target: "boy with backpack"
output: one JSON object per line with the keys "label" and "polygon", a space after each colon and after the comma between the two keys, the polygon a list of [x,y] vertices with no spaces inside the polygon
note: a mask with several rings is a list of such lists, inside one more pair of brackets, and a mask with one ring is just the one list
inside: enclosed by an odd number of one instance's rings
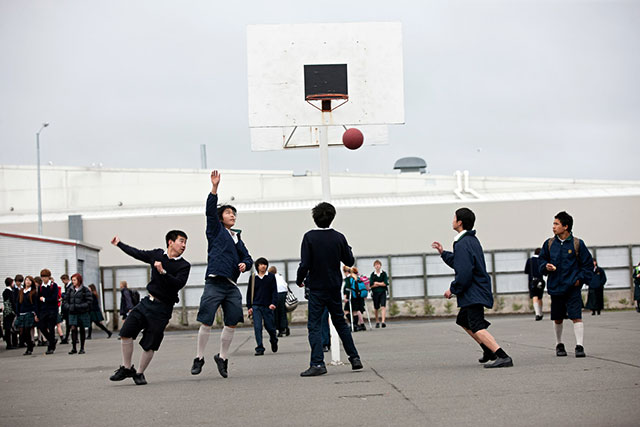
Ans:
{"label": "boy with backpack", "polygon": [[583,345],[584,327],[582,320],[582,303],[581,289],[583,285],[590,283],[593,270],[593,259],[587,247],[582,240],[573,236],[572,231],[573,219],[567,212],[562,211],[555,216],[552,229],[554,236],[543,243],[539,257],[540,261],[540,274],[547,276],[547,291],[551,298],[551,318],[554,322],[554,326],[556,337],[556,356],[561,357],[568,356],[562,338],[564,318],[569,318],[573,322],[576,341],[575,357],[581,358],[586,356]]}
{"label": "boy with backpack", "polygon": [[363,313],[365,310],[365,300],[368,295],[368,292],[366,284],[358,274],[358,270],[357,267],[352,267],[350,275],[347,280],[344,293],[352,315],[355,318],[353,328],[354,332],[367,330],[364,322]]}

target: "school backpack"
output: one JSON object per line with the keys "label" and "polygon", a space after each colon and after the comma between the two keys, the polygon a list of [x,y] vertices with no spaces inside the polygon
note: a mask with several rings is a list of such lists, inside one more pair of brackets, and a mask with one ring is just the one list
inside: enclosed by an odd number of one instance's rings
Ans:
{"label": "school backpack", "polygon": [[[574,251],[576,258],[579,258],[580,238],[573,237]],[[554,239],[554,237],[547,239],[548,252],[549,251],[550,252]]]}
{"label": "school backpack", "polygon": [[138,291],[136,290],[132,290],[131,293],[131,297],[134,308],[140,301],[140,295]]}
{"label": "school backpack", "polygon": [[352,286],[351,293],[352,291],[352,298],[366,298],[368,295],[368,291],[366,286],[364,282],[358,278]]}

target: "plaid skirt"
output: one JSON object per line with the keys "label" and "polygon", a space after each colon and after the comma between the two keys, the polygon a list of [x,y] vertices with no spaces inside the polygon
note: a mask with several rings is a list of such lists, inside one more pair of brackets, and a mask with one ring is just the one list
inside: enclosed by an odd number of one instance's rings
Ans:
{"label": "plaid skirt", "polygon": [[24,313],[19,315],[14,322],[14,326],[17,328],[30,328],[34,326],[35,322],[35,314],[32,312],[28,313]]}
{"label": "plaid skirt", "polygon": [[87,312],[88,313],[74,314],[69,314],[69,325],[72,326],[76,326],[89,327],[89,326],[91,322],[90,318],[90,314]]}
{"label": "plaid skirt", "polygon": [[100,322],[104,320],[104,318],[101,311],[91,311],[90,314],[90,320],[93,322]]}

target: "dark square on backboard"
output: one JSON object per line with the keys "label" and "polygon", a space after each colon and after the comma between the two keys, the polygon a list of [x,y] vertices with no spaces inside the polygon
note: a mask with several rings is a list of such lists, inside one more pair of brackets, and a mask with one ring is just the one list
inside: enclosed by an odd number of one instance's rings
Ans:
{"label": "dark square on backboard", "polygon": [[347,64],[322,64],[320,65],[304,65],[305,99],[309,99],[310,96],[327,94],[331,95],[335,94],[348,95],[347,72]]}

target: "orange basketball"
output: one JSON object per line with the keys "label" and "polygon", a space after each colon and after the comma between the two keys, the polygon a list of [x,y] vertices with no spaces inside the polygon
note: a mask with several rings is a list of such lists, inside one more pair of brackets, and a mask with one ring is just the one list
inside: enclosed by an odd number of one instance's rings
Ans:
{"label": "orange basketball", "polygon": [[359,130],[355,128],[350,128],[344,132],[342,139],[343,143],[345,147],[351,150],[355,150],[362,146],[364,139],[363,133]]}

